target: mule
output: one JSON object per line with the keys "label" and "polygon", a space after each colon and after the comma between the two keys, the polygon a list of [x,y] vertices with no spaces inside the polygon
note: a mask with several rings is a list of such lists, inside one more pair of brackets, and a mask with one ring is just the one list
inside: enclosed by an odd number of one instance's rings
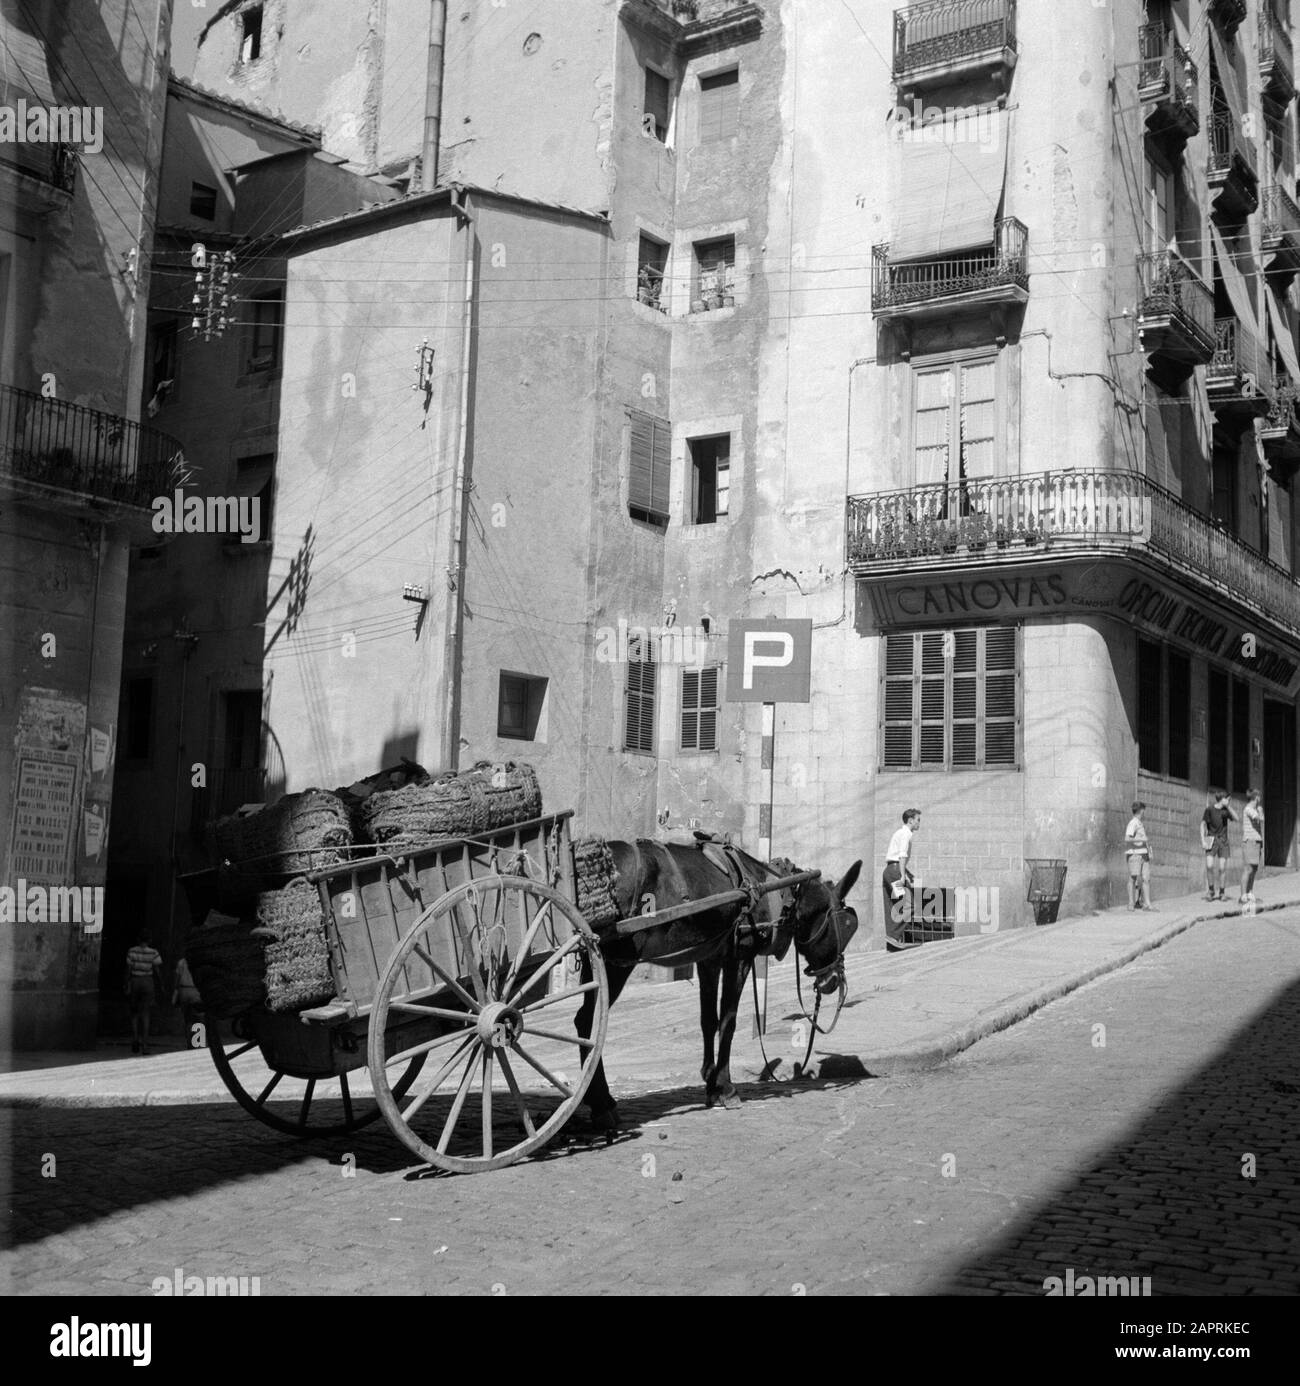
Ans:
{"label": "mule", "polygon": [[[730,1051],[745,983],[757,955],[784,956],[792,942],[820,996],[834,996],[843,984],[843,951],[858,926],[856,912],[844,902],[857,881],[862,866],[859,859],[834,886],[817,877],[759,898],[752,908],[746,901],[717,907],[623,935],[602,931],[601,950],[607,973],[611,1008],[639,962],[670,966],[695,964],[698,972],[706,1107],[736,1108],[742,1104],[729,1072]],[[616,870],[613,893],[623,919],[799,872],[786,858],[767,864],[734,849],[729,856],[741,877],[739,881],[699,846],[643,841],[608,841]],[[595,1128],[606,1131],[617,1130],[617,1106],[609,1090],[601,1060],[584,1097]],[[595,993],[587,993],[574,1025],[581,1037],[588,1038],[595,1018]],[[590,966],[584,962],[583,981],[590,981]]]}

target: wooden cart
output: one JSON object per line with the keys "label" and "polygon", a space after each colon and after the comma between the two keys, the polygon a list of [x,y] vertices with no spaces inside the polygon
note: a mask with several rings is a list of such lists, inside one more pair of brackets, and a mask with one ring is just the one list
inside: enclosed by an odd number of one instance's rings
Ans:
{"label": "wooden cart", "polygon": [[[224,1083],[246,1111],[278,1130],[300,1135],[333,1135],[353,1131],[382,1115],[400,1140],[423,1159],[447,1171],[468,1172],[498,1168],[527,1156],[554,1137],[579,1106],[601,1054],[608,1014],[608,985],[597,939],[578,909],[567,811],[472,837],[449,839],[404,855],[357,855],[345,863],[307,874],[321,892],[331,976],[338,996],[325,1005],[279,1015],[260,1005],[206,1031],[210,1052]],[[197,926],[214,898],[216,872],[183,877]],[[588,994],[595,994],[590,1036],[580,1039],[573,1022]],[[370,1094],[353,1091],[348,1075],[368,1067]],[[287,1116],[282,1110],[286,1095],[295,1103]],[[253,1051],[272,1072],[266,1080]]]}

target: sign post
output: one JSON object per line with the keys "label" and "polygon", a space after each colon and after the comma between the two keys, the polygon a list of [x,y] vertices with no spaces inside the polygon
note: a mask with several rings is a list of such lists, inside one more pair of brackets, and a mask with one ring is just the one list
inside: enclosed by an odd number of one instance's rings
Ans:
{"label": "sign post", "polygon": [[[773,854],[773,822],[776,702],[810,702],[812,620],[755,619],[731,621],[728,633],[727,702],[762,702],[762,726],[758,856],[768,862]],[[755,958],[755,976],[759,999],[753,1034],[766,1034],[767,984],[767,957]]]}

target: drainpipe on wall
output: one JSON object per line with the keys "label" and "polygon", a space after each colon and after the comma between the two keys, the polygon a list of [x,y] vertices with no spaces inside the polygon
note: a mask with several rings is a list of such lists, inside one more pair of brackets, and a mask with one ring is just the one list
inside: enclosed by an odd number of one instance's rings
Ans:
{"label": "drainpipe on wall", "polygon": [[465,268],[462,337],[460,360],[460,389],[456,466],[452,491],[449,560],[447,571],[449,590],[444,665],[447,692],[440,764],[444,769],[459,770],[462,677],[463,669],[463,626],[468,489],[467,478],[470,462],[470,419],[474,342],[476,280],[475,275],[476,227],[465,201],[465,189],[453,188],[452,198],[465,238]]}
{"label": "drainpipe on wall", "polygon": [[446,0],[430,0],[430,32],[422,157],[422,191],[431,192],[437,184],[438,170],[446,24]]}

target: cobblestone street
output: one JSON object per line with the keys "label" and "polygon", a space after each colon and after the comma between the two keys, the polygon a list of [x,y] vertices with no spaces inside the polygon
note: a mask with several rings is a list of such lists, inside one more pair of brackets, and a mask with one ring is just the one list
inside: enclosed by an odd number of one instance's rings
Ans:
{"label": "cobblestone street", "polygon": [[1048,1275],[1151,1276],[1153,1294],[1293,1294],[1300,1290],[1300,1197],[1295,1130],[1300,1081],[1300,911],[1206,922],[931,1072],[890,1079],[865,1077],[853,1055],[828,1053],[817,1084],[746,1086],[743,1111],[705,1111],[696,1087],[621,1089],[626,1131],[611,1145],[574,1137],[528,1163],[479,1177],[423,1177],[383,1125],[314,1147],[271,1134],[233,1106],[5,1110],[0,1115],[13,1156],[6,1249],[0,1256],[0,1287],[16,1293],[149,1293],[155,1276],[259,1276],[261,1293],[622,1293],[917,1294],[947,1292],[1041,1294]]}

